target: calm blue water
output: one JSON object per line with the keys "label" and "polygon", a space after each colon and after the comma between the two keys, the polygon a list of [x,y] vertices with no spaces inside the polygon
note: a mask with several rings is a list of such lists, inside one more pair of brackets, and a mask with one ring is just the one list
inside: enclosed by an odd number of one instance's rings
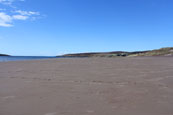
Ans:
{"label": "calm blue water", "polygon": [[13,61],[27,60],[33,60],[44,59],[57,58],[61,58],[59,57],[55,57],[51,56],[53,57],[47,56],[0,56],[0,62]]}

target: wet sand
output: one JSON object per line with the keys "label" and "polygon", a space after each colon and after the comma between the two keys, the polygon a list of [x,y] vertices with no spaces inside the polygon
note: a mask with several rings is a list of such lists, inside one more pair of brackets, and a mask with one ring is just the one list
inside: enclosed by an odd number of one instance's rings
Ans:
{"label": "wet sand", "polygon": [[173,115],[173,57],[138,57],[136,58],[82,58],[60,59],[27,61],[9,62],[0,62],[0,115]]}

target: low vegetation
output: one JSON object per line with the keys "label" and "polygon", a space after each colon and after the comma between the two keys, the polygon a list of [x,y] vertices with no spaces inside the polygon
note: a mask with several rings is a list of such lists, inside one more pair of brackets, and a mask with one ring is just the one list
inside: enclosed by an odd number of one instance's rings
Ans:
{"label": "low vegetation", "polygon": [[88,53],[84,53],[70,54],[62,55],[65,57],[129,57],[144,56],[173,56],[173,47],[166,47],[168,48],[163,48],[155,50],[144,51],[130,52],[121,51],[111,52],[102,52]]}

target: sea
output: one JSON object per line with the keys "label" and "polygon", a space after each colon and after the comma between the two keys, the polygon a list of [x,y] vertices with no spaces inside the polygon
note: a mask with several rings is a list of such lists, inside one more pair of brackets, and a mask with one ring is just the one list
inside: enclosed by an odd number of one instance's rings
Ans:
{"label": "sea", "polygon": [[4,62],[13,61],[20,61],[24,60],[22,61],[27,60],[34,60],[47,59],[59,58],[63,58],[62,57],[48,56],[0,56],[0,62]]}

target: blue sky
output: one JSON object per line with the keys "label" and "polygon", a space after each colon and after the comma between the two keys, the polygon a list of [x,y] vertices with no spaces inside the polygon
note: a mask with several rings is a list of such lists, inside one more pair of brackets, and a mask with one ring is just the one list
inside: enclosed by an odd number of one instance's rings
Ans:
{"label": "blue sky", "polygon": [[154,49],[173,46],[173,0],[0,0],[0,53],[4,53],[12,55],[40,55],[51,56],[69,53],[84,52],[91,52],[114,51],[121,50],[130,51]]}

